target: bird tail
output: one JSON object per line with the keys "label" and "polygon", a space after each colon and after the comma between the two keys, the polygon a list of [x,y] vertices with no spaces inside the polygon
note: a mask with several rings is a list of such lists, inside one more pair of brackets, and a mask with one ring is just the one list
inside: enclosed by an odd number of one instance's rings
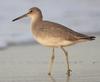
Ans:
{"label": "bird tail", "polygon": [[92,36],[88,37],[81,38],[84,39],[91,40],[95,40],[96,37],[95,36]]}

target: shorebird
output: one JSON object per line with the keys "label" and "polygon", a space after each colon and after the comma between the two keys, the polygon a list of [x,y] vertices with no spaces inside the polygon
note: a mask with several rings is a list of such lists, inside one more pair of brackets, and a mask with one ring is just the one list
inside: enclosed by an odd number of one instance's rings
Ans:
{"label": "shorebird", "polygon": [[41,10],[39,8],[35,7],[31,8],[30,8],[28,12],[25,14],[16,18],[13,20],[11,21],[15,21],[24,17],[28,17],[27,16],[31,18],[32,25],[31,27],[32,33],[37,41],[38,42],[42,45],[44,46],[51,47],[52,49],[52,54],[49,66],[49,70],[48,75],[51,75],[53,65],[55,57],[55,48],[61,48],[61,49],[64,53],[65,58],[65,62],[67,69],[67,73],[69,77],[70,75],[71,70],[69,66],[68,54],[66,50],[65,51],[64,47],[72,45],[78,43],[88,41],[95,40],[95,36],[90,36],[83,34],[77,32],[63,25],[49,21],[43,20],[43,16]]}

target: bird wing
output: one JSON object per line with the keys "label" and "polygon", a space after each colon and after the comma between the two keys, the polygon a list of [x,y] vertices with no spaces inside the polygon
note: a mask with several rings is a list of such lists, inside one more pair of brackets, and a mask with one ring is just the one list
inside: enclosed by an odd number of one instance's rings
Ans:
{"label": "bird wing", "polygon": [[41,27],[42,33],[44,30],[45,34],[46,34],[50,37],[51,36],[52,38],[52,36],[56,38],[59,38],[71,41],[74,41],[79,40],[83,38],[87,38],[88,36],[77,32],[70,29],[60,24],[48,21],[43,21],[45,22],[41,23]]}

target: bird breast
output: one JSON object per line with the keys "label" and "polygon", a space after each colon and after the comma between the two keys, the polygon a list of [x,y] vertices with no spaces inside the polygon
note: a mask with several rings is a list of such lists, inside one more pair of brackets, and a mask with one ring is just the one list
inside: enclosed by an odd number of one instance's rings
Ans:
{"label": "bird breast", "polygon": [[63,40],[62,40],[59,38],[47,37],[44,38],[40,37],[35,37],[35,38],[37,41],[38,42],[43,45],[46,46],[53,47],[66,46],[71,45],[73,43],[71,41]]}

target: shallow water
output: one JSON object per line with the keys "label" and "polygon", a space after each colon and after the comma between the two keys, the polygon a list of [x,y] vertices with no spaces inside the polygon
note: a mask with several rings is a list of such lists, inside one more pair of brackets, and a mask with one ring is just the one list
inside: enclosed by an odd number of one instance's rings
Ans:
{"label": "shallow water", "polygon": [[39,45],[35,45],[19,46],[13,46],[5,50],[1,50],[0,53],[0,82],[100,82],[100,53],[99,48],[100,50],[100,43],[99,45],[100,39],[100,37],[97,36],[97,38],[95,41],[83,43],[82,44],[78,44],[74,46],[65,49],[69,51],[70,66],[72,70],[71,76],[69,77],[64,73],[66,73],[66,69],[65,64],[64,64],[61,50],[59,49],[56,50],[56,58],[53,70],[52,76],[49,76],[47,75],[48,71],[48,62],[49,58],[51,55],[50,49],[45,47],[43,47]]}

